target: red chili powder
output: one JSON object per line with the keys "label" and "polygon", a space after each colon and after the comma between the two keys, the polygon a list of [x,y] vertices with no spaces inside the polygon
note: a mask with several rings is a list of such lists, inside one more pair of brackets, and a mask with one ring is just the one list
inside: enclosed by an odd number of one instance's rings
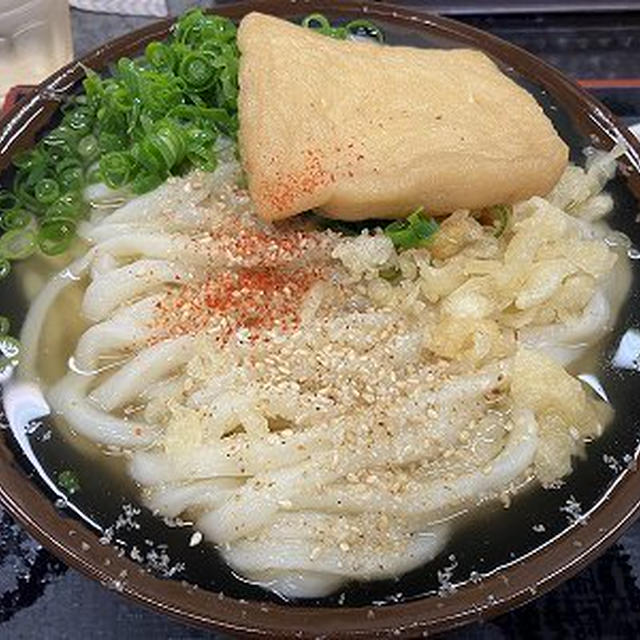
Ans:
{"label": "red chili powder", "polygon": [[322,277],[322,268],[303,266],[305,253],[323,243],[320,234],[311,232],[284,230],[273,233],[256,229],[236,228],[233,235],[225,233],[212,234],[212,238],[231,260],[237,258],[240,266],[213,272],[198,283],[185,282],[178,288],[169,291],[157,305],[153,324],[154,336],[152,341],[209,331],[219,340],[225,342],[240,328],[248,328],[250,340],[255,341],[266,331],[277,327],[284,332],[298,326],[300,305],[311,286]]}
{"label": "red chili powder", "polygon": [[293,206],[299,201],[305,199],[320,189],[335,181],[335,176],[323,167],[322,156],[319,152],[308,149],[305,153],[304,167],[301,172],[284,175],[277,170],[274,179],[265,180],[259,187],[259,193],[258,197],[268,208],[272,216],[277,218],[280,214]]}
{"label": "red chili powder", "polygon": [[249,329],[251,341],[258,340],[261,332],[278,327],[285,331],[298,325],[300,304],[311,286],[321,276],[317,270],[305,268],[288,270],[266,267],[222,271],[212,275],[199,285],[187,285],[178,290],[170,292],[157,306],[155,327],[157,331],[156,339],[160,339],[198,333],[216,326],[221,327],[218,336],[224,341],[228,340],[239,328]]}
{"label": "red chili powder", "polygon": [[229,259],[242,266],[252,266],[273,267],[300,259],[310,250],[318,247],[324,239],[317,233],[287,228],[270,233],[258,229],[236,228],[211,233],[211,239],[217,243],[217,247],[225,252]]}

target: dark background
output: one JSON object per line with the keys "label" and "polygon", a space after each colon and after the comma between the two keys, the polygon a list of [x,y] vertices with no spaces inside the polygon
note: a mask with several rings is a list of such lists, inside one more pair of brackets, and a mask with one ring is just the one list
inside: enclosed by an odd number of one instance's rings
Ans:
{"label": "dark background", "polygon": [[[429,7],[495,34],[533,52],[581,82],[629,124],[640,122],[640,1],[582,2],[523,1],[475,2],[456,0],[450,2],[404,1],[397,4]],[[189,639],[209,638],[222,640],[222,636],[192,629],[130,603],[65,566],[42,549],[0,510],[0,638],[86,639],[134,638]],[[445,638],[459,640],[517,638],[571,639],[584,638],[640,638],[640,522],[632,527],[613,548],[573,579],[530,604],[482,625],[478,624],[446,634]],[[154,19],[137,15],[121,16],[72,9],[72,21],[75,51],[78,56],[114,37],[141,26]],[[143,13],[150,4],[142,0],[118,3],[133,13]],[[194,3],[183,0],[167,0],[169,10],[175,14]]]}

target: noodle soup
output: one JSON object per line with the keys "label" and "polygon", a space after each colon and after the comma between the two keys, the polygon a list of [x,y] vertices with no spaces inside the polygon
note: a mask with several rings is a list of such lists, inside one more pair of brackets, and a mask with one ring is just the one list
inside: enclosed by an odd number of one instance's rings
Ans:
{"label": "noodle soup", "polygon": [[[597,219],[608,212],[612,201],[599,191],[615,168],[615,154],[591,154],[587,171],[572,166],[548,199],[536,198],[516,206],[507,227],[499,234],[462,210],[442,222],[439,237],[427,248],[397,253],[389,239],[374,227],[352,235],[321,228],[313,218],[267,226],[255,219],[235,161],[230,155],[215,172],[176,179],[108,213],[102,208],[80,229],[88,248],[38,293],[25,320],[20,378],[45,383],[45,396],[74,443],[92,441],[140,486],[142,503],[159,518],[189,525],[188,543],[212,543],[237,575],[287,598],[328,596],[354,580],[382,580],[409,572],[444,553],[461,517],[482,503],[507,502],[531,484],[551,486],[571,471],[573,457],[582,453],[584,441],[599,436],[612,416],[608,407],[567,372],[611,326],[629,284],[625,248],[612,246],[611,231]],[[65,317],[71,308],[82,323],[65,326],[65,340],[42,332],[48,317]],[[140,509],[128,506],[122,527],[107,527],[107,540],[117,539]]]}
{"label": "noodle soup", "polygon": [[630,285],[629,240],[608,227],[628,229],[633,200],[615,172],[620,151],[576,153],[585,145],[543,93],[534,92],[574,150],[573,162],[551,194],[517,203],[502,221],[481,211],[458,210],[442,221],[428,245],[402,252],[390,239],[381,220],[338,226],[308,214],[274,225],[259,222],[227,139],[218,140],[218,168],[173,177],[139,198],[96,184],[84,193],[92,205],[69,257],[22,264],[13,283],[30,303],[22,334],[24,352],[14,390],[27,390],[53,411],[27,437],[12,423],[17,444],[62,509],[101,533],[101,539],[161,577],[183,580],[238,599],[311,602],[317,606],[391,604],[432,594],[449,595],[465,580],[475,581],[530,554],[588,516],[624,466],[633,462],[636,434],[620,425],[626,407],[634,404],[633,379],[608,365],[630,316],[629,300],[620,312]]}

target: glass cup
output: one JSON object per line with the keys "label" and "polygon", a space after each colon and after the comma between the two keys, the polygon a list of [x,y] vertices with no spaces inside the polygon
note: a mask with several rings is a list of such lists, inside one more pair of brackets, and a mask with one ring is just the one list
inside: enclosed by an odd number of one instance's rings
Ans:
{"label": "glass cup", "polygon": [[37,84],[73,58],[69,8],[67,0],[0,0],[0,108],[9,89],[14,85]]}

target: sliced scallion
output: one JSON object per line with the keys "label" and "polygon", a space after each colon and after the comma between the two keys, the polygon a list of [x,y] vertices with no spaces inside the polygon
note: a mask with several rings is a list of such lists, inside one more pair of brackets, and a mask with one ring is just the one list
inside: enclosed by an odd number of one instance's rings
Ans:
{"label": "sliced scallion", "polygon": [[58,483],[61,488],[71,495],[75,493],[80,490],[80,483],[77,474],[70,470],[64,470],[58,474]]}
{"label": "sliced scallion", "polygon": [[102,156],[99,164],[100,174],[105,182],[110,188],[115,189],[119,188],[128,183],[133,165],[133,160],[128,152],[114,151]]}
{"label": "sliced scallion", "polygon": [[74,219],[64,217],[54,217],[45,219],[41,224],[37,237],[38,246],[43,253],[51,256],[60,254],[67,250],[75,234],[76,227]]}
{"label": "sliced scallion", "polygon": [[384,230],[385,235],[390,238],[396,248],[401,250],[428,246],[432,242],[434,235],[439,230],[439,225],[433,218],[424,216],[422,206],[403,220],[393,222],[386,226]]}
{"label": "sliced scallion", "polygon": [[0,211],[13,209],[17,205],[17,201],[15,195],[4,189],[0,189]]}
{"label": "sliced scallion", "polygon": [[20,208],[16,208],[4,212],[0,218],[0,226],[7,231],[14,229],[21,229],[29,225],[32,219],[32,215],[25,210]]}
{"label": "sliced scallion", "polygon": [[35,196],[38,201],[43,204],[51,204],[60,196],[60,189],[58,184],[55,180],[47,178],[42,178],[35,186]]}
{"label": "sliced scallion", "polygon": [[345,25],[345,29],[349,32],[350,35],[358,35],[362,34],[375,39],[382,44],[384,41],[384,35],[381,29],[369,20],[363,19],[357,19],[352,21],[351,21]]}
{"label": "sliced scallion", "polygon": [[171,46],[160,42],[152,42],[146,47],[145,56],[149,63],[158,70],[166,72],[174,69],[176,62],[176,54]]}
{"label": "sliced scallion", "polygon": [[184,81],[189,88],[199,92],[209,88],[216,82],[217,76],[217,71],[215,67],[215,58],[204,53],[196,52],[188,55],[183,58],[180,64],[179,71],[180,78]]}
{"label": "sliced scallion", "polygon": [[331,29],[331,25],[328,19],[323,14],[319,13],[314,13],[305,17],[301,23],[303,27],[322,31]]}
{"label": "sliced scallion", "polygon": [[77,148],[78,153],[86,163],[98,156],[99,150],[98,139],[92,134],[88,134],[79,140]]}
{"label": "sliced scallion", "polygon": [[9,260],[20,260],[25,259],[33,254],[37,248],[36,235],[31,229],[23,228],[9,230],[0,237],[0,255]]}

